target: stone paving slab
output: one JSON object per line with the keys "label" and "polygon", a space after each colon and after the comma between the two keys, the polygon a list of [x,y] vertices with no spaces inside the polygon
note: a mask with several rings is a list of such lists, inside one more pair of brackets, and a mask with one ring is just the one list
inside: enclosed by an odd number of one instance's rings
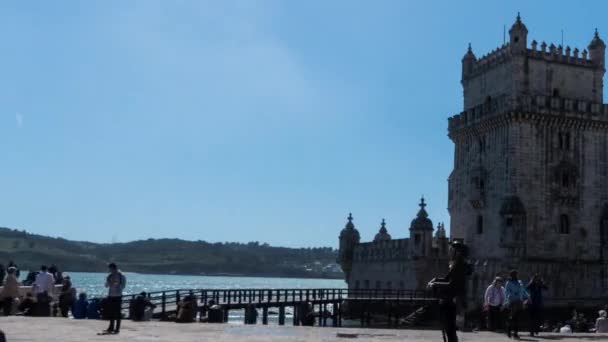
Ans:
{"label": "stone paving slab", "polygon": [[[189,342],[193,341],[236,342],[280,342],[320,341],[325,342],[363,341],[396,342],[423,341],[442,341],[441,331],[428,330],[400,330],[378,329],[303,327],[281,326],[250,326],[227,324],[206,324],[202,323],[182,324],[166,322],[139,322],[123,321],[124,325],[120,335],[99,336],[96,334],[108,326],[106,321],[78,320],[56,318],[8,317],[0,317],[0,328],[6,333],[8,342],[87,342],[146,341]],[[608,334],[575,334],[567,336],[555,334],[545,334],[538,338],[522,338],[523,341],[554,341],[608,340]],[[476,341],[485,342],[510,341],[506,336],[487,332],[459,333],[460,341]]]}

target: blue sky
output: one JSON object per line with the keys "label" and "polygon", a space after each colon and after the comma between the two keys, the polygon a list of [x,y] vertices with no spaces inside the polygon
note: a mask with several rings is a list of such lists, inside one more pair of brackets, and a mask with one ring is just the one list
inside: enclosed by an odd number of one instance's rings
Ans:
{"label": "blue sky", "polygon": [[213,241],[259,241],[288,246],[335,246],[347,214],[352,211],[363,239],[370,240],[384,217],[392,237],[406,237],[421,194],[425,195],[432,221],[450,223],[447,211],[447,178],[451,170],[453,147],[446,134],[448,116],[461,111],[460,61],[470,41],[477,57],[502,44],[504,25],[510,26],[519,10],[533,40],[560,43],[563,28],[565,44],[582,49],[590,42],[595,26],[605,38],[608,34],[605,18],[608,5],[603,2],[539,1],[231,1],[6,1],[0,3],[0,225],[66,238],[104,242],[166,237]]}

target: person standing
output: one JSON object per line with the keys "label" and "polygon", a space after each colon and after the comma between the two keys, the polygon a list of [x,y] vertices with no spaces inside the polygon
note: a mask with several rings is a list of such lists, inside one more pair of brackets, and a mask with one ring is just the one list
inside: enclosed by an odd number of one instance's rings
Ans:
{"label": "person standing", "polygon": [[40,271],[37,275],[33,285],[35,294],[40,295],[46,293],[46,295],[50,295],[53,293],[54,285],[55,281],[53,275],[49,273],[46,265],[41,265]]}
{"label": "person standing", "polygon": [[59,299],[59,306],[61,314],[63,317],[67,318],[70,310],[73,311],[73,307],[76,300],[76,289],[72,285],[71,280],[69,276],[63,278],[63,282]]}
{"label": "person standing", "polygon": [[595,327],[596,331],[596,333],[608,333],[608,317],[607,311],[603,310],[598,311],[599,316],[596,321]]}
{"label": "person standing", "polygon": [[20,276],[20,271],[18,267],[14,262],[13,260],[10,260],[7,266],[7,270],[10,267],[14,267],[16,269],[15,274],[15,275],[17,279],[18,280]]}
{"label": "person standing", "polygon": [[439,291],[440,297],[440,319],[443,330],[444,337],[444,341],[451,342],[458,342],[458,338],[456,332],[456,318],[458,311],[458,303],[463,301],[466,294],[466,277],[469,273],[467,269],[466,259],[468,256],[468,247],[458,240],[451,242],[450,251],[451,258],[448,274],[442,278],[435,278],[429,282],[428,287]]}
{"label": "person standing", "polygon": [[0,263],[0,286],[2,286],[3,285],[6,274],[6,270],[3,264]]}
{"label": "person standing", "polygon": [[488,330],[493,331],[499,328],[500,319],[499,319],[501,307],[503,306],[505,298],[504,289],[502,285],[503,279],[497,276],[492,283],[488,287],[485,293],[484,300],[484,305],[487,309],[488,319]]}
{"label": "person standing", "polygon": [[548,289],[543,280],[541,279],[539,274],[535,274],[529,283],[526,287],[529,294],[528,306],[527,306],[530,317],[530,336],[538,335],[542,319],[543,296],[542,291],[546,290]]}
{"label": "person standing", "polygon": [[105,287],[108,287],[107,308],[106,315],[110,322],[108,329],[101,333],[103,334],[118,334],[120,331],[122,315],[121,309],[122,303],[122,294],[126,284],[126,278],[122,272],[120,271],[115,263],[111,263],[108,265],[109,273],[106,278]]}
{"label": "person standing", "polygon": [[516,339],[520,339],[518,334],[519,330],[519,323],[520,315],[523,309],[523,302],[529,297],[522,282],[518,278],[518,273],[515,269],[510,272],[510,277],[506,283],[505,290],[505,303],[508,309],[509,314],[507,330],[507,334],[510,339],[512,335]]}
{"label": "person standing", "polygon": [[2,306],[5,317],[11,315],[14,300],[19,297],[19,285],[15,273],[16,269],[13,267],[9,267],[7,272],[6,281],[0,293],[0,306]]}

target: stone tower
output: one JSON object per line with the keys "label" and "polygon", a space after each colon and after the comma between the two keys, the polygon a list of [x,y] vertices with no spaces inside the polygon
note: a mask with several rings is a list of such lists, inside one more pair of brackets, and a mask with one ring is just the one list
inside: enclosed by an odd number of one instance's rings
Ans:
{"label": "stone tower", "polygon": [[346,225],[342,230],[339,237],[339,249],[338,262],[346,276],[346,280],[348,281],[352,268],[353,259],[353,255],[355,247],[360,241],[360,235],[358,231],[355,227],[353,223],[353,219],[352,214],[349,214]]}
{"label": "stone tower", "polygon": [[471,248],[472,257],[487,266],[487,274],[477,274],[487,285],[495,272],[516,266],[528,273],[541,272],[557,289],[553,296],[584,295],[577,289],[587,288],[590,295],[602,293],[596,284],[580,285],[584,279],[605,279],[608,233],[608,106],[603,104],[603,78],[605,71],[605,45],[596,30],[587,51],[532,41],[528,45],[528,31],[519,15],[509,31],[509,42],[480,58],[476,58],[470,46],[462,60],[462,81],[465,110],[449,119],[449,136],[455,145],[453,170],[449,178],[448,208],[451,216],[451,238],[464,238]]}

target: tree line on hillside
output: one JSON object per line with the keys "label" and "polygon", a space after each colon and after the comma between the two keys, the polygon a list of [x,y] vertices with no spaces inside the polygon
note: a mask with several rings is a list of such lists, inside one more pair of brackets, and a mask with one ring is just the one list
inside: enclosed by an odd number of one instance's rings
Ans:
{"label": "tree line on hillside", "polygon": [[247,243],[225,242],[190,241],[178,239],[151,239],[122,243],[96,243],[70,240],[34,234],[21,230],[0,228],[0,260],[17,260],[22,268],[37,269],[41,263],[54,263],[69,271],[104,271],[108,261],[117,261],[125,271],[149,273],[200,274],[213,274],[261,276],[318,277],[340,278],[341,274],[334,271],[328,271],[326,266],[335,263],[338,251],[330,247],[308,248],[298,248],[276,247],[255,241]]}

